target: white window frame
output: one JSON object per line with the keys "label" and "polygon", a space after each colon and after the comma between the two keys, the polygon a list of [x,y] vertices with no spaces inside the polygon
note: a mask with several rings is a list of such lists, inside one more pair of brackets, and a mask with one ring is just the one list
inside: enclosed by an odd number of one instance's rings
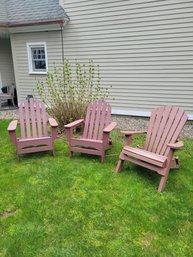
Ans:
{"label": "white window frame", "polygon": [[[47,47],[46,42],[29,42],[31,43],[27,43],[27,48],[28,62],[29,70],[29,74],[38,74],[42,75],[43,74],[47,74],[48,72],[48,64],[47,51]],[[34,71],[33,68],[32,53],[31,49],[34,47],[44,47],[45,51],[45,56],[46,70],[44,71],[36,71],[38,70]]]}

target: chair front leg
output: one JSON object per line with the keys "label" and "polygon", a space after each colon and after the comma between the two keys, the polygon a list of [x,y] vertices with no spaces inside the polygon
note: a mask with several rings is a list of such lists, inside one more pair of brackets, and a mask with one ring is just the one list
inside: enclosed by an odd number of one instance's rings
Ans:
{"label": "chair front leg", "polygon": [[121,151],[121,154],[120,154],[118,162],[116,167],[115,170],[116,173],[120,172],[122,168],[124,161],[124,155]]}
{"label": "chair front leg", "polygon": [[163,175],[161,177],[160,183],[158,188],[158,192],[162,192],[166,184],[170,169],[172,165],[172,159],[174,150],[173,152],[171,149],[171,152],[168,157],[168,159],[166,165],[166,166],[163,171]]}
{"label": "chair front leg", "polygon": [[125,135],[125,145],[131,145],[132,141],[132,136],[130,135]]}
{"label": "chair front leg", "polygon": [[10,138],[12,142],[12,143],[16,145],[17,139],[16,135],[16,131],[9,131]]}
{"label": "chair front leg", "polygon": [[52,141],[54,141],[57,137],[58,131],[58,127],[52,127],[52,133],[51,131],[52,135]]}
{"label": "chair front leg", "polygon": [[109,133],[103,132],[103,145],[104,149],[107,149],[109,146]]}
{"label": "chair front leg", "polygon": [[73,135],[73,129],[71,128],[65,128],[66,137],[68,142],[70,143],[71,139]]}

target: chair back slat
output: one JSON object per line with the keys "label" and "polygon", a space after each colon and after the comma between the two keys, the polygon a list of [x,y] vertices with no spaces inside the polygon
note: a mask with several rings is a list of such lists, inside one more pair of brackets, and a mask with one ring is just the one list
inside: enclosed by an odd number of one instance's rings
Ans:
{"label": "chair back slat", "polygon": [[97,139],[99,128],[100,120],[101,110],[102,104],[102,100],[98,100],[97,108],[96,113],[96,117],[94,130],[93,139]]}
{"label": "chair back slat", "polygon": [[83,136],[85,138],[99,140],[101,140],[103,136],[103,131],[105,127],[106,126],[110,124],[111,120],[111,108],[109,104],[108,104],[103,100],[97,100],[90,104],[89,105],[87,109],[85,121],[85,126]]}
{"label": "chair back slat", "polygon": [[21,132],[21,137],[22,139],[29,138],[44,137],[48,135],[47,128],[47,123],[46,112],[44,104],[38,101],[39,100],[35,101],[33,100],[35,99],[31,98],[29,103],[28,100],[21,101],[20,105],[19,106],[19,113]]}
{"label": "chair back slat", "polygon": [[32,134],[33,138],[36,138],[37,136],[36,121],[35,113],[34,106],[34,102],[33,98],[30,98],[30,107],[31,115],[32,129]]}
{"label": "chair back slat", "polygon": [[29,107],[28,102],[26,99],[24,102],[24,108],[25,116],[25,120],[26,130],[27,138],[31,138],[30,124],[29,111]]}
{"label": "chair back slat", "polygon": [[89,127],[89,123],[92,110],[92,103],[88,105],[86,113],[85,122],[84,130],[83,135],[84,138],[87,138],[88,134]]}
{"label": "chair back slat", "polygon": [[41,103],[41,110],[42,116],[43,128],[43,132],[44,136],[48,136],[47,127],[47,123],[46,112],[44,104]]}
{"label": "chair back slat", "polygon": [[21,135],[21,139],[25,139],[26,138],[25,131],[24,114],[23,116],[23,102],[21,102],[19,106],[19,115],[20,125]]}
{"label": "chair back slat", "polygon": [[87,137],[88,139],[92,139],[93,135],[93,131],[95,122],[95,116],[96,112],[97,102],[95,102],[97,101],[93,102],[91,113],[90,121],[89,126],[88,135]]}
{"label": "chair back slat", "polygon": [[149,151],[153,151],[153,147],[156,145],[154,144],[156,140],[159,128],[162,118],[162,114],[164,109],[164,107],[159,107],[161,108],[157,109],[156,114],[153,125],[151,128],[151,140],[149,141],[148,150]]}
{"label": "chair back slat", "polygon": [[174,120],[177,113],[178,109],[177,107],[172,107],[172,105],[168,112],[168,115],[166,115],[166,119],[167,119],[165,126],[163,129],[162,134],[161,132],[161,137],[157,139],[159,140],[156,150],[156,153],[160,154],[165,144],[167,136],[170,130]]}
{"label": "chair back slat", "polygon": [[99,123],[98,139],[100,140],[102,139],[103,131],[103,130],[105,126],[105,121],[107,113],[107,103],[104,101],[103,100],[102,106],[100,118]]}
{"label": "chair back slat", "polygon": [[170,150],[168,146],[166,145],[169,143],[175,143],[188,118],[184,111],[177,107],[173,106],[162,106],[152,111],[152,115],[151,115],[148,129],[147,134],[146,141],[144,149],[161,155],[167,156]]}
{"label": "chair back slat", "polygon": [[180,109],[178,109],[178,112],[172,125],[170,131],[167,136],[165,144],[160,152],[160,154],[165,155],[167,155],[169,151],[169,148],[167,146],[168,143],[175,143],[177,141],[178,137],[184,126],[188,118],[186,114]]}
{"label": "chair back slat", "polygon": [[[158,129],[157,136],[154,142],[153,149],[152,147],[152,152],[158,153],[160,152],[159,145],[163,143],[162,142],[164,143],[164,139],[165,140],[163,136],[164,136],[163,133],[164,128],[166,127],[166,123],[168,122],[168,119],[170,115],[172,108],[172,106],[166,106],[166,107],[163,112],[162,121]],[[169,125],[168,128],[169,130]]]}
{"label": "chair back slat", "polygon": [[111,107],[108,103],[107,108],[106,113],[107,111],[106,116],[105,123],[105,127],[110,124],[111,120]]}
{"label": "chair back slat", "polygon": [[38,101],[36,101],[36,108],[37,122],[38,133],[38,137],[42,137],[43,133],[42,135],[42,128],[41,115],[41,111],[40,102]]}
{"label": "chair back slat", "polygon": [[151,115],[148,128],[147,131],[146,141],[145,144],[144,149],[148,150],[150,142],[151,136],[152,136],[152,132],[155,120],[156,120],[156,110],[153,110],[151,113]]}

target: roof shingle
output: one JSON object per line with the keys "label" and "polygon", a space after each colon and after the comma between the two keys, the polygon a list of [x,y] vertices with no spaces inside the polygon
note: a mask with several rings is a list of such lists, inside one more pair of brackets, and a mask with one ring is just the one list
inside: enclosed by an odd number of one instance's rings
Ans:
{"label": "roof shingle", "polygon": [[61,20],[69,19],[65,11],[59,4],[59,0],[10,0],[4,1],[6,0],[0,0],[0,23],[3,22],[7,22],[8,24],[19,23],[28,23],[37,21],[39,22],[52,20],[50,21],[58,20],[63,19]]}

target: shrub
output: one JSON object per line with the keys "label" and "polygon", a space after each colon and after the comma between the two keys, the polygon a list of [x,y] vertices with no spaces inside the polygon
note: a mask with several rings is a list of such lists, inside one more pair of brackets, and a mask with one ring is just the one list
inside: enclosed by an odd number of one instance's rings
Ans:
{"label": "shrub", "polygon": [[48,73],[46,79],[37,81],[36,88],[39,96],[41,100],[45,103],[48,113],[58,121],[60,131],[62,131],[64,125],[77,119],[84,118],[85,112],[88,104],[93,101],[97,99],[106,99],[109,94],[109,89],[101,87],[101,79],[99,69],[99,65],[94,65],[93,61],[90,59],[87,65],[75,61],[75,67],[72,66],[70,62],[66,59],[63,67],[58,69],[55,65],[54,71]]}

